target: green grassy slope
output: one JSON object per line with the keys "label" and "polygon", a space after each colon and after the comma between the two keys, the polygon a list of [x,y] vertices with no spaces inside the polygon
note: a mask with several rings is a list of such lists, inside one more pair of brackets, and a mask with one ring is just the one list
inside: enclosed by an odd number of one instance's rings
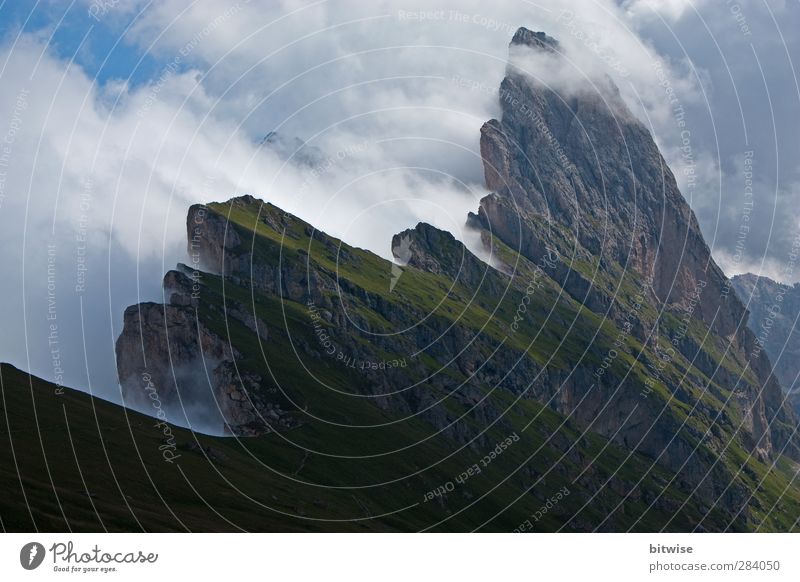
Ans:
{"label": "green grassy slope", "polygon": [[[209,437],[171,426],[179,456],[173,463],[166,462],[159,449],[169,442],[154,419],[72,390],[57,395],[55,386],[4,364],[0,369],[3,414],[0,429],[4,445],[0,448],[0,517],[4,531],[372,531],[469,530],[482,526],[487,530],[511,531],[534,513],[564,486],[571,492],[557,508],[535,525],[537,530],[556,530],[591,498],[585,473],[576,484],[579,461],[592,458],[591,481],[603,482],[616,471],[622,478],[614,480],[614,489],[633,487],[633,479],[650,464],[635,456],[626,461],[627,454],[594,435],[585,436],[566,459],[545,441],[565,419],[529,401],[512,415],[522,439],[449,494],[447,503],[425,500],[424,493],[451,481],[490,452],[478,449],[450,450],[432,444],[418,447],[414,455],[355,460],[308,455],[274,435],[245,439]],[[611,512],[618,494],[606,489],[585,509],[575,527],[599,522]],[[630,516],[638,513],[668,476],[659,470],[623,511]],[[320,445],[329,438],[321,427],[306,425],[290,436],[299,442]],[[558,439],[577,438],[579,433],[567,424],[558,430]],[[523,421],[538,416],[536,425],[522,432]],[[422,471],[419,475],[380,485],[385,480]],[[394,445],[392,430],[383,430],[389,446]],[[553,468],[546,476],[534,467]],[[537,479],[539,483],[526,494],[524,490]],[[512,508],[493,519],[509,503]],[[611,517],[610,524],[628,521]],[[675,527],[689,525],[680,518]],[[437,465],[424,471],[429,462]]]}

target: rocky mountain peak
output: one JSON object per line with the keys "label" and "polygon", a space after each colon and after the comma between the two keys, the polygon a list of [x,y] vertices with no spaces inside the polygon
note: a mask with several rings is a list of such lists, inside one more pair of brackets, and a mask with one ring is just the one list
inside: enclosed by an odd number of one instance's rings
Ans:
{"label": "rocky mountain peak", "polygon": [[392,241],[392,254],[402,264],[435,274],[445,276],[451,281],[474,291],[481,289],[493,293],[502,293],[504,282],[499,279],[496,270],[469,251],[463,243],[455,238],[451,233],[437,228],[427,223],[420,223],[413,229],[409,229],[395,235]]}
{"label": "rocky mountain peak", "polygon": [[524,27],[520,27],[513,36],[511,41],[510,46],[523,46],[555,53],[557,52],[560,46],[557,40],[549,36],[543,32],[534,32]]}
{"label": "rocky mountain peak", "polygon": [[440,230],[426,223],[419,223],[415,228],[406,230],[395,235],[392,240],[392,252],[394,257],[403,264],[438,274],[446,273],[451,274],[457,273],[468,252],[463,246],[451,233]]}
{"label": "rocky mountain peak", "polygon": [[[570,264],[551,269],[569,295],[593,310],[624,325],[632,303],[621,298],[619,281],[603,288],[601,273],[626,281],[630,292],[645,297],[662,315],[653,318],[639,316],[640,340],[657,345],[660,338],[672,343],[710,377],[722,378],[724,383],[736,384],[736,376],[727,377],[701,340],[691,339],[682,331],[660,325],[662,319],[686,320],[708,328],[742,362],[747,362],[759,381],[743,399],[757,447],[762,455],[773,448],[769,417],[792,418],[784,408],[780,388],[771,374],[771,365],[765,353],[758,350],[755,336],[746,326],[747,312],[712,257],[693,212],[681,193],[674,175],[647,128],[630,112],[610,79],[600,84],[577,77],[570,83],[549,85],[540,81],[536,66],[547,66],[534,59],[518,67],[514,47],[525,46],[546,50],[560,58],[546,35],[521,29],[510,46],[510,65],[499,92],[502,118],[490,120],[482,126],[480,145],[487,188],[492,192],[482,200],[476,220],[483,228],[536,264],[552,250],[601,267],[593,275]],[[775,440],[785,442],[785,434]]]}
{"label": "rocky mountain peak", "polygon": [[[514,66],[502,82],[499,97],[503,117],[489,121],[481,128],[481,147],[487,187],[495,194],[482,200],[480,212],[484,226],[494,232],[505,232],[508,245],[528,247],[529,252],[554,244],[548,232],[519,231],[516,225],[536,218],[567,232],[576,248],[609,263],[614,263],[648,281],[659,303],[679,309],[687,308],[700,287],[709,286],[709,297],[721,295],[726,279],[711,257],[694,214],[680,192],[674,176],[646,127],[632,114],[618,96],[618,90],[608,78],[601,87],[587,80],[581,86],[559,87],[546,86],[526,72]],[[735,331],[745,310],[734,296],[718,314],[719,301],[703,300],[698,315],[726,336]],[[520,28],[511,44],[556,47],[547,35]]]}

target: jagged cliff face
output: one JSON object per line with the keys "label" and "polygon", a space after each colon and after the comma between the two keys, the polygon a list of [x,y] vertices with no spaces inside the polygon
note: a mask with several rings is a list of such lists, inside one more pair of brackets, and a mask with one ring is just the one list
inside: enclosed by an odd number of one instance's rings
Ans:
{"label": "jagged cliff face", "polygon": [[[650,304],[660,312],[702,323],[725,345],[726,358],[750,365],[755,377],[746,380],[744,389],[737,391],[753,446],[764,456],[793,445],[787,442],[787,430],[795,421],[783,405],[779,387],[770,374],[772,369],[766,356],[758,350],[752,332],[746,327],[747,313],[712,258],[693,213],[679,191],[676,180],[646,128],[628,110],[608,78],[566,90],[545,86],[525,71],[526,56],[536,52],[540,58],[561,59],[557,42],[543,34],[520,30],[511,41],[512,58],[500,90],[503,119],[487,121],[480,133],[487,187],[494,192],[483,200],[478,214],[472,220],[533,261],[538,261],[551,249],[557,249],[570,260],[585,261],[641,289]],[[603,287],[603,281],[566,264],[549,268],[550,275],[563,282],[566,291],[597,313],[605,314],[618,323],[627,322],[632,304],[616,289]],[[637,313],[637,337],[657,349],[661,340],[672,342],[679,352],[710,378],[724,386],[741,385],[736,375],[722,370],[719,359],[684,332],[677,338],[659,325],[660,319]]]}
{"label": "jagged cliff face", "polygon": [[[646,128],[627,110],[611,80],[586,81],[584,87],[550,88],[535,80],[524,68],[526,53],[546,51],[547,59],[560,60],[555,41],[519,32],[511,42],[512,60],[500,89],[503,119],[488,121],[481,130],[481,146],[488,188],[499,196],[488,198],[480,208],[488,223],[506,229],[518,225],[497,213],[541,216],[555,227],[564,226],[581,250],[615,263],[650,280],[654,298],[670,307],[684,308],[700,281],[707,281],[709,294],[720,295],[725,277],[712,260],[693,213],[681,195],[673,175]],[[733,334],[744,311],[736,299],[724,303],[710,298],[703,301],[698,315],[724,337]],[[547,234],[530,233],[546,240]],[[515,240],[528,233],[516,232]]]}
{"label": "jagged cliff face", "polygon": [[610,79],[586,80],[585,86],[563,89],[543,85],[526,72],[526,54],[544,51],[548,58],[557,60],[561,58],[554,40],[520,31],[510,43],[513,57],[499,91],[503,118],[486,122],[480,133],[487,187],[495,193],[483,200],[479,213],[481,223],[535,261],[547,245],[568,247],[579,257],[593,257],[644,279],[650,300],[668,309],[685,312],[699,287],[704,293],[693,314],[720,335],[743,345],[747,340],[739,333],[746,313],[738,299],[725,291],[725,276],[712,259],[693,212],[680,193],[673,174],[644,125],[630,113]]}
{"label": "jagged cliff face", "polygon": [[[158,414],[160,410],[172,420],[183,423],[187,419],[203,432],[249,435],[262,434],[276,428],[288,428],[294,425],[293,417],[282,409],[280,399],[268,398],[260,388],[262,377],[246,370],[237,370],[236,362],[241,355],[227,338],[207,326],[197,312],[200,284],[191,277],[199,275],[184,265],[179,265],[179,270],[169,271],[164,278],[164,287],[170,300],[170,304],[143,303],[129,307],[124,314],[124,329],[116,344],[118,372],[126,402],[147,413]],[[233,302],[228,305],[224,315],[249,330],[258,342],[268,339],[267,325],[239,304]]]}
{"label": "jagged cliff face", "polygon": [[[126,309],[125,328],[117,344],[120,378],[127,397],[147,397],[140,378],[152,378],[164,403],[175,406],[183,394],[210,394],[227,432],[244,436],[276,431],[311,448],[360,457],[396,449],[413,455],[418,443],[431,440],[478,451],[513,433],[520,435],[523,454],[510,469],[513,485],[542,499],[544,478],[572,482],[576,500],[590,501],[595,513],[558,516],[558,527],[581,530],[626,528],[745,529],[760,520],[753,508],[774,504],[764,491],[753,492],[752,479],[776,480],[775,461],[797,459],[792,413],[784,406],[767,357],[754,351],[755,339],[745,326],[746,312],[709,254],[694,217],[648,132],[625,108],[615,88],[605,81],[601,91],[548,89],[531,80],[513,59],[533,50],[558,59],[558,44],[544,34],[521,29],[512,40],[512,61],[501,89],[502,119],[489,121],[482,129],[481,144],[489,193],[470,220],[494,259],[489,267],[450,234],[423,223],[396,235],[391,245],[399,265],[348,245],[273,206],[249,196],[190,209],[186,224],[191,265],[166,274],[169,305],[144,304]],[[173,372],[177,369],[208,371],[199,378]]]}

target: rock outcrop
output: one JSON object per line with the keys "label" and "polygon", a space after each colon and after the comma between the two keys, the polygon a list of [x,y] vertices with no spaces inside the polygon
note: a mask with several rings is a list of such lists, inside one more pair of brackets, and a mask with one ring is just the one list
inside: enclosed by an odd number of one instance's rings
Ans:
{"label": "rock outcrop", "polygon": [[[131,406],[171,421],[190,425],[204,432],[245,435],[261,434],[274,429],[292,427],[296,421],[281,408],[280,403],[267,400],[259,388],[262,378],[250,372],[237,370],[236,361],[240,354],[228,340],[207,326],[197,312],[200,301],[199,284],[191,279],[193,272],[184,265],[179,265],[179,270],[169,271],[164,277],[164,290],[170,300],[169,304],[143,303],[125,309],[123,331],[116,343],[118,373],[125,400]],[[233,303],[227,311],[228,317],[238,320],[260,340],[267,341],[267,325],[242,305]]]}

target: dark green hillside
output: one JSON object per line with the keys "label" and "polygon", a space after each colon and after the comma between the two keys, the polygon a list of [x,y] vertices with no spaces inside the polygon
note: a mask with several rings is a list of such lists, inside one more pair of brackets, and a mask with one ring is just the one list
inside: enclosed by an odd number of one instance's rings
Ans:
{"label": "dark green hillside", "polygon": [[[635,456],[626,462],[626,454],[593,434],[582,438],[567,459],[543,441],[558,428],[556,438],[562,445],[579,434],[554,413],[529,403],[513,414],[520,426],[524,417],[540,415],[536,430],[530,429],[485,468],[449,494],[447,503],[424,502],[424,492],[453,480],[490,451],[466,449],[421,475],[392,484],[363,488],[368,484],[415,472],[455,451],[438,446],[421,446],[414,459],[401,460],[394,456],[369,462],[309,457],[272,436],[244,439],[206,437],[172,426],[178,459],[166,463],[159,448],[170,444],[156,420],[68,389],[58,396],[55,386],[4,364],[1,369],[3,392],[1,486],[0,516],[5,531],[239,531],[349,531],[420,530],[446,519],[440,529],[470,530],[489,520],[487,529],[509,531],[518,526],[564,486],[571,492],[556,510],[536,524],[536,530],[556,529],[588,500],[587,478],[571,483],[578,472],[577,461],[598,458],[590,472],[592,482],[602,483],[621,466],[620,475],[576,520],[578,529],[606,516],[615,504],[615,491],[625,491],[650,463]],[[620,525],[636,513],[668,477],[658,471],[630,504],[609,522]],[[327,437],[319,427],[307,426],[297,436],[309,444],[325,445]],[[523,486],[540,479],[539,484],[494,522],[491,517],[523,492]],[[541,451],[513,477],[512,472],[537,448]],[[486,501],[479,498],[511,474],[508,484],[497,487]],[[535,465],[554,469],[545,476],[534,469]],[[327,486],[308,486],[302,482],[323,483]],[[675,521],[676,527],[686,528],[687,522]],[[396,431],[385,430],[388,442]]]}

